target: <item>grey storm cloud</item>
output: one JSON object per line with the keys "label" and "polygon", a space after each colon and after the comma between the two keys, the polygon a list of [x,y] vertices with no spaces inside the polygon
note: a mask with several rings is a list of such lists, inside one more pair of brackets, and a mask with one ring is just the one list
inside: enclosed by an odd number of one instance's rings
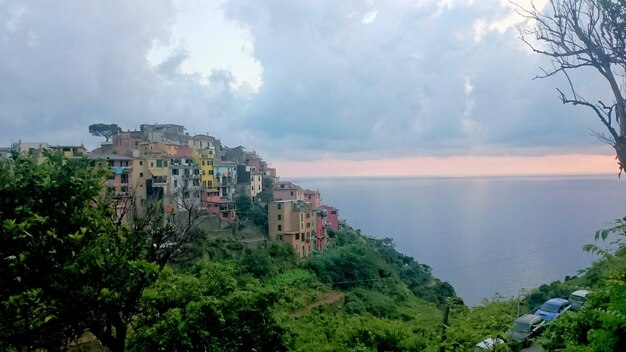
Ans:
{"label": "grey storm cloud", "polygon": [[[275,1],[230,0],[223,4],[227,17],[249,30],[253,43],[253,55],[263,68],[262,83],[258,92],[236,84],[236,79],[228,69],[214,70],[210,75],[182,72],[181,65],[193,52],[181,46],[157,66],[146,59],[155,42],[168,42],[177,13],[171,1],[83,1],[30,3],[0,0],[0,137],[0,146],[18,140],[97,144],[98,140],[87,134],[88,124],[108,121],[132,129],[143,123],[181,123],[193,132],[211,132],[229,145],[243,144],[260,151],[269,158],[312,158],[324,154],[344,157],[371,158],[406,155],[533,154],[559,152],[599,145],[587,129],[601,127],[586,110],[560,105],[554,89],[562,80],[530,80],[546,62],[522,46],[513,27],[502,33],[487,27],[475,41],[475,24],[479,19],[487,23],[511,15],[512,9],[495,1],[452,1],[452,6],[442,7],[440,1],[331,1],[327,0]],[[598,92],[598,84],[587,76],[580,80],[587,91]]]}
{"label": "grey storm cloud", "polygon": [[181,72],[179,66],[189,54],[183,49],[175,52],[157,67],[152,67],[146,58],[155,41],[168,41],[175,18],[175,7],[168,1],[44,1],[36,3],[0,0],[0,67],[0,145],[6,145],[17,140],[96,145],[99,140],[87,133],[88,124],[99,122],[111,122],[130,129],[137,128],[142,123],[178,123],[197,127],[190,130],[201,132],[238,124],[218,118],[240,114],[242,104],[236,99],[246,100],[247,93],[236,91],[229,83],[233,76],[216,70],[208,79],[216,85],[201,84],[202,77]]}
{"label": "grey storm cloud", "polygon": [[505,154],[525,147],[528,153],[547,153],[598,144],[589,134],[588,127],[600,127],[586,111],[559,104],[554,88],[560,80],[530,80],[546,62],[522,46],[515,28],[502,32],[487,29],[478,42],[474,37],[474,25],[479,18],[488,22],[509,16],[514,10],[494,1],[457,1],[450,7],[442,8],[439,1],[405,2],[373,1],[276,1],[254,2],[235,0],[230,2],[227,14],[248,25],[254,36],[254,53],[264,69],[263,87],[252,99],[248,117],[258,131],[271,141],[282,140],[290,142],[289,153],[297,149],[388,156],[402,155]]}

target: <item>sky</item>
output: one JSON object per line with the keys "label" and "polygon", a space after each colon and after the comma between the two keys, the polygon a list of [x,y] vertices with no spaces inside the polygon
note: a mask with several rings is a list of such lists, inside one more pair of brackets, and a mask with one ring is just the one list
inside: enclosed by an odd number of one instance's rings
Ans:
{"label": "sky", "polygon": [[[45,1],[31,2],[0,0],[0,147],[19,141],[96,146],[103,140],[88,133],[90,123],[116,123],[124,129],[137,129],[141,123],[173,123],[185,125],[189,134],[208,133],[217,137],[227,146],[243,145],[258,152],[284,175],[292,176],[521,174],[617,172],[611,147],[598,141],[590,130],[603,131],[600,122],[585,109],[560,104],[555,87],[563,87],[563,77],[533,80],[550,62],[533,52],[519,40],[517,26],[527,25],[508,1],[492,0],[298,0],[223,0]],[[606,96],[607,86],[592,72],[582,71],[572,76],[579,90],[591,98]],[[534,2],[541,9],[546,0]]]}

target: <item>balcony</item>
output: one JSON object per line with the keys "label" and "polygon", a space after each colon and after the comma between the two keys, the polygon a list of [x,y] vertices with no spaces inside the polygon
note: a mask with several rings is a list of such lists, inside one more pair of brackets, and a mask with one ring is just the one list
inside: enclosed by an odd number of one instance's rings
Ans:
{"label": "balcony", "polygon": [[130,197],[130,196],[129,192],[119,191],[115,191],[110,195],[114,198],[121,198]]}

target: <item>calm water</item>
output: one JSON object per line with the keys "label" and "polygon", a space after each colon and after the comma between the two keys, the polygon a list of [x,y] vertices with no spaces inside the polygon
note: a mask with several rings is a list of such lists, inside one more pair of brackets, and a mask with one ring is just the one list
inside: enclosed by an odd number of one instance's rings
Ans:
{"label": "calm water", "polygon": [[580,269],[588,267],[596,257],[582,251],[582,245],[592,242],[596,230],[611,225],[615,219],[626,216],[626,181],[610,176],[488,177],[454,178],[355,178],[293,179],[304,188],[318,189],[322,192],[323,202],[340,208],[340,217],[369,236],[393,238],[399,251],[412,256],[421,263],[431,266],[436,276],[451,283],[467,304],[474,305],[496,293],[515,297],[521,288],[529,289],[576,273]]}

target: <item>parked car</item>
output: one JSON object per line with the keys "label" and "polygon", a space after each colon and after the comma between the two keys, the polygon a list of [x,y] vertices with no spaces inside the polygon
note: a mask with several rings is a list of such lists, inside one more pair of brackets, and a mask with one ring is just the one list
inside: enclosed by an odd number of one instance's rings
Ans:
{"label": "parked car", "polygon": [[536,315],[532,314],[527,314],[520,317],[514,321],[512,327],[507,332],[508,339],[512,341],[519,343],[523,345],[529,345],[530,339],[540,334],[546,322],[540,317]]}
{"label": "parked car", "polygon": [[586,301],[586,297],[591,292],[587,290],[578,290],[571,293],[568,299],[572,307],[570,308],[573,310],[580,310]]}
{"label": "parked car", "polygon": [[548,321],[554,320],[560,316],[564,312],[570,309],[571,305],[569,301],[565,299],[561,298],[552,298],[545,302],[535,313],[535,315],[540,316],[543,320]]}
{"label": "parked car", "polygon": [[499,351],[510,351],[506,345],[505,341],[499,338],[495,339],[491,338],[486,338],[475,345],[473,352]]}

